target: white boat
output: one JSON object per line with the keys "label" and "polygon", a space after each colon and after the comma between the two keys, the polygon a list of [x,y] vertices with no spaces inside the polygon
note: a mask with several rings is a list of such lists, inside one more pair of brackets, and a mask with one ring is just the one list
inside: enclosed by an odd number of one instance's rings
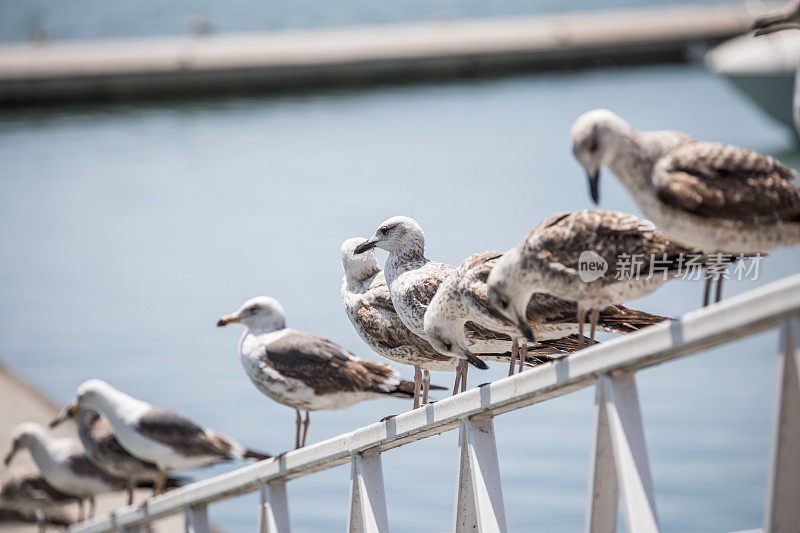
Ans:
{"label": "white boat", "polygon": [[800,63],[800,30],[790,30],[754,38],[751,34],[742,36],[726,41],[709,51],[705,58],[707,66],[712,70],[722,75],[770,116],[779,122],[792,129],[800,136],[796,109],[798,102],[793,105],[797,85],[795,81]]}

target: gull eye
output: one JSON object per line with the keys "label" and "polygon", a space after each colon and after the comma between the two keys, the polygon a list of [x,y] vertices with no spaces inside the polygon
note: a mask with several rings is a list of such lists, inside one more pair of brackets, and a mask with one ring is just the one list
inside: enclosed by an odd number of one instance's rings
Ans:
{"label": "gull eye", "polygon": [[445,343],[444,348],[445,346],[445,350],[449,352],[450,351],[452,350],[452,344],[450,343]]}
{"label": "gull eye", "polygon": [[508,300],[504,299],[500,299],[498,303],[503,310],[508,309],[509,304]]}
{"label": "gull eye", "polygon": [[249,307],[248,310],[251,313],[256,313],[258,310],[258,306],[252,305],[254,306]]}

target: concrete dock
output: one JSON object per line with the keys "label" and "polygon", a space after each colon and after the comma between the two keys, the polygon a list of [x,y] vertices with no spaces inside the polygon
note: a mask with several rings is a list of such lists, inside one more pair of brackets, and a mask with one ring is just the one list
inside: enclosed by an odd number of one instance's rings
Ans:
{"label": "concrete dock", "polygon": [[654,62],[684,62],[691,53],[748,30],[754,16],[743,4],[729,5],[663,7],[528,17],[449,21],[396,25],[255,34],[232,34],[204,36],[12,45],[0,46],[0,106],[143,98],[197,94],[221,94],[469,77],[529,71]]}

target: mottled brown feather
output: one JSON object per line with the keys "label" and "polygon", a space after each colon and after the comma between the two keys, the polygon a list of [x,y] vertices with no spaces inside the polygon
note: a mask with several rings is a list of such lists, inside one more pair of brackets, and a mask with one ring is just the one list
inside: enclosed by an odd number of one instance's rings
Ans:
{"label": "mottled brown feather", "polygon": [[[535,262],[551,275],[577,279],[579,257],[583,251],[592,251],[608,263],[608,269],[604,277],[593,283],[615,283],[617,273],[622,265],[618,260],[626,255],[641,255],[647,258],[655,256],[668,271],[676,272],[683,267],[685,256],[700,253],[674,242],[655,227],[651,222],[626,213],[615,211],[586,210],[572,213],[562,213],[546,218],[532,230],[525,242],[522,256],[523,268],[531,268]],[[652,265],[648,259],[641,269],[641,275],[650,275]],[[654,276],[662,275],[660,271],[653,271]]]}
{"label": "mottled brown feather", "polygon": [[668,206],[703,217],[728,219],[753,223],[800,222],[800,189],[797,173],[773,158],[760,153],[718,143],[696,141],[679,147],[657,162],[654,168],[653,181],[658,199]]}

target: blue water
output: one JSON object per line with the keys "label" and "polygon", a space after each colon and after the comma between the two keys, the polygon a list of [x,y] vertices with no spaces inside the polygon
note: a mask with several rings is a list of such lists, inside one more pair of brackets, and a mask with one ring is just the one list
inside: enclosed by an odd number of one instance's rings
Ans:
{"label": "blue water", "polygon": [[[263,397],[248,382],[235,355],[239,330],[214,328],[217,318],[258,293],[273,295],[285,305],[289,326],[329,336],[365,358],[376,358],[353,332],[339,301],[339,244],[347,237],[370,234],[381,220],[396,213],[414,216],[427,232],[429,257],[455,264],[478,249],[504,250],[516,244],[539,219],[557,211],[590,207],[583,173],[573,160],[567,142],[570,122],[586,109],[606,105],[640,128],[669,128],[774,154],[796,167],[800,159],[790,134],[766,119],[724,82],[698,67],[676,66],[554,74],[436,85],[384,87],[366,91],[339,91],[270,98],[234,98],[159,104],[111,105],[0,112],[0,280],[0,358],[63,403],[81,381],[97,376],[132,394],[177,411],[255,447],[278,452],[292,444],[294,412]],[[761,525],[778,338],[773,332],[639,373],[638,381],[660,518],[665,531],[733,531]],[[584,518],[594,391],[585,390],[495,419],[510,531],[578,531]],[[394,531],[448,531],[451,523],[456,463],[456,434],[452,432],[383,454],[390,523]],[[294,532],[340,531],[345,525],[349,470],[346,466],[289,483],[289,494]],[[398,399],[368,402],[345,411],[313,414],[309,437],[315,443],[410,407]],[[658,314],[677,315],[699,306],[700,282],[675,282],[633,305]],[[762,265],[758,282],[729,282],[727,297],[797,272],[800,250],[776,250]],[[212,506],[212,517],[230,532],[252,531],[257,519],[256,498],[251,496]],[[601,182],[603,207],[639,212],[617,182],[608,173]],[[470,379],[470,385],[504,376],[497,368]],[[449,385],[450,375],[434,373],[434,382]],[[199,473],[203,476],[233,468],[228,465]]]}
{"label": "blue water", "polygon": [[43,28],[50,40],[64,40],[186,34],[187,18],[203,17],[207,22],[211,32],[282,30],[482,17],[523,15],[603,8],[632,8],[663,4],[740,4],[741,0],[607,0],[600,4],[591,0],[564,2],[560,0],[398,0],[391,1],[349,0],[335,2],[320,0],[169,0],[137,0],[133,2],[110,2],[105,0],[0,0],[0,42],[27,41],[36,28]]}

